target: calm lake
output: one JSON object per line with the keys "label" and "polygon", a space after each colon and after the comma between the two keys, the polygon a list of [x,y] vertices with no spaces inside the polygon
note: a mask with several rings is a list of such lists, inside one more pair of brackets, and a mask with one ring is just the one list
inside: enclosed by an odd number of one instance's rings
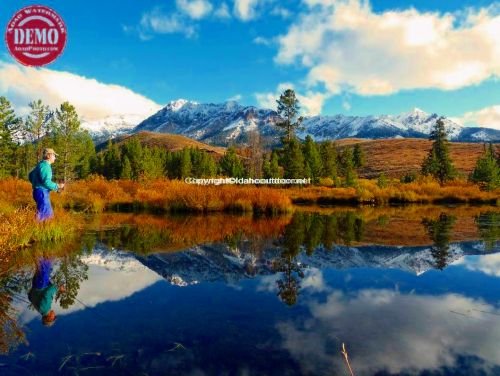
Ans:
{"label": "calm lake", "polygon": [[[500,375],[500,208],[490,207],[416,207],[390,208],[298,208],[293,215],[270,218],[232,215],[169,216],[123,213],[85,217],[86,229],[82,237],[63,244],[41,245],[21,253],[0,278],[0,375],[351,375],[342,352],[343,343],[354,375]],[[56,294],[51,306],[58,317],[53,325],[45,326],[30,299],[35,273],[41,264],[52,268],[51,281],[66,288]]]}

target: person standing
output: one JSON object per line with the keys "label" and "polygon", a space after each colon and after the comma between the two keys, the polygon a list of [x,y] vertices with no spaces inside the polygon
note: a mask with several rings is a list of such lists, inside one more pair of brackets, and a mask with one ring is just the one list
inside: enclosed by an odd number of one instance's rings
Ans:
{"label": "person standing", "polygon": [[43,151],[43,158],[29,174],[29,179],[32,185],[33,191],[33,197],[36,203],[37,209],[36,216],[38,221],[44,221],[53,217],[53,211],[50,200],[50,191],[59,191],[64,188],[65,183],[59,184],[52,181],[52,170],[51,166],[55,161],[57,155],[53,148],[45,148]]}

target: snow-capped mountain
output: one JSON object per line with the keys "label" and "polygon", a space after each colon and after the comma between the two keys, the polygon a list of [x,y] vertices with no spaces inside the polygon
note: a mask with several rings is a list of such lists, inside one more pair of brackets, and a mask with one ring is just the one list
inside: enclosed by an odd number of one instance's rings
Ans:
{"label": "snow-capped mountain", "polygon": [[[277,248],[268,248],[257,256],[250,251],[241,249],[236,251],[223,244],[199,245],[182,252],[154,254],[146,257],[136,256],[140,262],[160,275],[171,284],[184,286],[206,282],[219,282],[232,283],[259,275],[269,275],[277,273],[272,269],[273,262],[279,258],[281,251]],[[319,247],[310,257],[304,252],[297,257],[297,262],[307,267],[344,269],[365,267],[374,268],[394,268],[402,270],[418,275],[435,268],[436,262],[430,246],[407,247],[385,246],[368,246],[358,247],[336,246],[334,250],[329,250]],[[451,243],[446,259],[447,265],[460,260],[463,256],[470,255],[484,254],[484,248],[482,243],[478,241]]]}
{"label": "snow-capped mountain", "polygon": [[278,119],[277,114],[271,110],[259,109],[252,106],[243,106],[234,101],[230,101],[222,104],[202,104],[181,99],[170,103],[162,109],[138,125],[132,132],[148,131],[179,134],[208,143],[226,145],[233,141],[244,141],[249,131],[257,130],[263,135],[275,135],[276,131],[273,126]]}
{"label": "snow-capped mountain", "polygon": [[[211,144],[226,145],[232,142],[246,142],[248,137],[248,132],[256,130],[263,136],[278,141],[280,132],[275,125],[279,118],[274,110],[261,109],[251,106],[243,106],[233,101],[220,104],[202,104],[181,99],[170,103],[155,114],[143,121],[130,132],[148,131],[179,134]],[[366,116],[348,116],[342,115],[305,117],[302,129],[296,132],[301,139],[310,134],[315,140],[336,139],[351,137],[364,138],[392,138],[405,137],[428,138],[434,124],[440,116],[436,114],[429,114],[417,108],[409,112],[398,115]],[[500,131],[488,128],[471,128],[460,125],[446,118],[445,125],[450,140],[474,142],[481,141],[500,141]]]}
{"label": "snow-capped mountain", "polygon": [[97,143],[103,142],[109,139],[131,131],[135,127],[144,120],[144,115],[136,114],[130,114],[126,115],[113,115],[102,119],[89,121],[83,119],[81,125],[82,129],[87,130],[91,136],[93,140]]}

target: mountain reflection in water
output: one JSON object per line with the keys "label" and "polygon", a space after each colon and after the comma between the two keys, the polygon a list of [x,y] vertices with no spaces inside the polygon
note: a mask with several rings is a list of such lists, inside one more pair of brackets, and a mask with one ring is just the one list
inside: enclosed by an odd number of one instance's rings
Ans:
{"label": "mountain reflection in water", "polygon": [[[160,375],[166,374],[305,375],[347,374],[340,354],[341,344],[346,343],[355,375],[496,375],[500,374],[500,279],[499,215],[495,208],[345,209],[310,211],[306,208],[287,217],[257,218],[241,216],[158,217],[132,214],[105,215],[94,218],[79,244],[48,246],[23,252],[0,278],[0,349],[5,355],[0,357],[1,375],[37,374]],[[57,294],[53,306],[59,317],[51,329],[41,326],[40,317],[28,304],[27,297],[34,271],[33,261],[38,253],[55,258],[52,282],[66,288]]]}

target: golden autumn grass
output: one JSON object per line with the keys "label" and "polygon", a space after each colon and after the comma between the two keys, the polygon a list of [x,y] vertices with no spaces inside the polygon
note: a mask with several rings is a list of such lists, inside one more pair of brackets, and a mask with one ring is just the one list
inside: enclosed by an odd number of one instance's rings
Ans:
{"label": "golden autumn grass", "polygon": [[243,213],[263,213],[267,214],[288,213],[293,211],[293,203],[329,204],[338,203],[363,204],[412,203],[486,203],[498,206],[500,202],[500,189],[489,192],[481,191],[479,187],[465,181],[454,181],[441,187],[436,181],[425,179],[405,185],[394,180],[387,188],[379,188],[374,180],[360,179],[358,188],[305,187],[299,188],[280,188],[245,186],[200,186],[187,184],[181,181],[165,179],[139,182],[125,180],[108,181],[100,177],[93,177],[87,180],[77,181],[67,185],[67,189],[61,194],[52,193],[52,201],[59,221],[51,221],[45,224],[38,224],[34,219],[34,204],[31,195],[31,185],[26,181],[12,178],[0,180],[0,249],[6,250],[25,247],[34,242],[56,240],[82,227],[81,222],[65,209],[75,209],[92,213],[99,213],[106,210],[121,209],[148,209],[160,212],[191,212],[204,213],[221,211]]}
{"label": "golden autumn grass", "polygon": [[296,203],[325,204],[345,203],[358,204],[375,204],[382,205],[392,203],[419,203],[430,204],[453,203],[480,203],[500,205],[500,188],[493,191],[483,191],[476,185],[464,180],[456,180],[440,186],[438,182],[429,178],[424,178],[412,183],[404,184],[394,179],[387,188],[379,188],[375,180],[360,179],[357,188],[339,188],[323,187],[291,188],[282,190]]}
{"label": "golden autumn grass", "polygon": [[[386,188],[379,188],[375,180],[360,179],[357,188],[338,188],[318,186],[278,188],[259,186],[240,186],[236,185],[202,186],[188,184],[182,181],[163,179],[139,182],[127,180],[108,181],[101,177],[96,176],[89,179],[69,183],[62,194],[52,194],[53,205],[57,208],[68,208],[97,213],[107,209],[122,208],[149,209],[166,212],[186,211],[203,213],[222,211],[233,212],[276,213],[292,212],[294,203],[329,204],[341,203],[360,204],[418,203],[434,204],[447,203],[484,203],[498,206],[500,202],[500,189],[492,191],[481,191],[478,186],[464,180],[456,180],[441,186],[434,179],[424,178],[412,183],[405,184],[393,179]],[[0,181],[0,207],[1,213],[22,206],[33,206],[30,183],[12,178]]]}
{"label": "golden autumn grass", "polygon": [[21,249],[30,247],[35,243],[50,243],[63,240],[66,241],[75,236],[78,230],[82,228],[82,225],[74,215],[62,210],[57,210],[55,214],[58,220],[52,220],[40,223],[35,220],[34,208],[26,207],[14,208],[3,204],[0,214],[0,264],[9,263],[11,257],[12,257]]}
{"label": "golden autumn grass", "polygon": [[[366,155],[366,164],[359,170],[359,176],[363,178],[376,178],[383,172],[390,177],[399,178],[409,172],[419,172],[421,168],[422,162],[431,148],[432,142],[424,139],[407,138],[403,139],[381,139],[377,140],[359,139],[345,139],[336,141],[336,145],[341,149],[346,146],[352,146],[358,143]],[[471,173],[478,158],[483,154],[484,148],[483,144],[477,143],[449,142],[450,156],[458,172],[466,176]],[[500,143],[495,145],[498,152],[500,152]]]}
{"label": "golden autumn grass", "polygon": [[292,208],[291,200],[285,195],[274,189],[265,187],[215,186],[199,186],[187,184],[181,181],[164,179],[141,182],[136,182],[124,180],[114,181],[107,181],[99,176],[83,181],[78,181],[68,185],[64,192],[59,196],[54,198],[55,205],[72,208],[82,209],[91,212],[103,212],[106,208],[130,206],[139,209],[149,209],[168,212],[213,212],[217,211],[236,212],[248,212],[274,214],[290,212]]}

